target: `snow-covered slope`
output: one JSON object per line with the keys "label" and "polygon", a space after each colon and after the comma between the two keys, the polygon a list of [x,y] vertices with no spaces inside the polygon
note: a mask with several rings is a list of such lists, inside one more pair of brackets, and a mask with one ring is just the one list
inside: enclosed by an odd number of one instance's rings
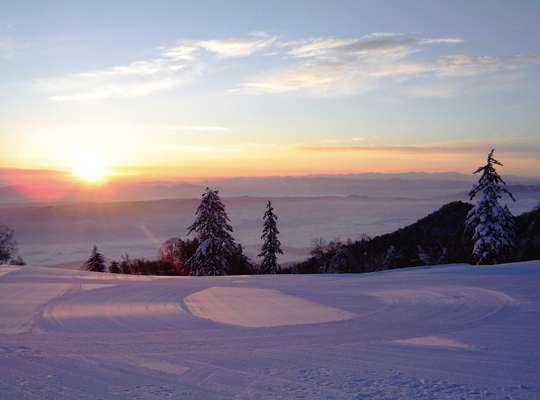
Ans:
{"label": "snow-covered slope", "polygon": [[152,277],[113,275],[38,267],[0,266],[0,399],[138,398],[147,399],[174,398],[212,399],[229,398],[335,398],[339,399],[382,398],[540,398],[540,289],[540,261],[496,266],[444,266],[359,275],[194,277]]}

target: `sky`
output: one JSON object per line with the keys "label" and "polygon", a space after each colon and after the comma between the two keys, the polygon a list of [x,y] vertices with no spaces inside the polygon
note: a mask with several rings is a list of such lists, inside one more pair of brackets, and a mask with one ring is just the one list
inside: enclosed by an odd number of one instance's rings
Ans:
{"label": "sky", "polygon": [[505,165],[500,173],[540,177],[540,2],[536,1],[268,1],[4,1],[0,3],[0,167],[3,181],[13,184],[46,182],[52,175],[94,183],[105,179],[182,180],[209,177],[303,175],[417,171],[471,173],[485,163],[488,152],[495,147],[495,157]]}

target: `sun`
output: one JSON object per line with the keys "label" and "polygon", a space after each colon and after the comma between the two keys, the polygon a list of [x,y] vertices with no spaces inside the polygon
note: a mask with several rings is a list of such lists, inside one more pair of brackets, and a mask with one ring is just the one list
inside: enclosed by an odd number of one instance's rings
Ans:
{"label": "sun", "polygon": [[78,178],[88,183],[100,183],[104,181],[108,174],[105,167],[105,160],[103,156],[98,154],[86,154],[77,156],[77,165],[76,174]]}

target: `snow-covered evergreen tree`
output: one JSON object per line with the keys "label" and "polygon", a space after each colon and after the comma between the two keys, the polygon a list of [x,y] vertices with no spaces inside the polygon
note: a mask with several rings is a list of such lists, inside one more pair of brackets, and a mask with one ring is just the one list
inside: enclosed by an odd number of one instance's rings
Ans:
{"label": "snow-covered evergreen tree", "polygon": [[188,235],[192,232],[197,232],[200,243],[195,253],[186,263],[191,275],[227,275],[229,268],[228,259],[236,250],[236,245],[233,238],[230,233],[234,230],[228,223],[229,219],[225,211],[225,207],[221,201],[217,191],[213,191],[207,188],[196,211],[196,220],[188,229]]}
{"label": "snow-covered evergreen tree", "polygon": [[419,259],[427,265],[438,265],[442,263],[447,252],[447,247],[439,247],[435,246],[434,248],[427,248],[427,252],[419,245],[417,245]]}
{"label": "snow-covered evergreen tree", "polygon": [[93,247],[92,253],[90,257],[84,264],[80,269],[90,271],[97,272],[105,272],[105,259],[103,254],[99,253],[96,244]]}
{"label": "snow-covered evergreen tree", "polygon": [[494,165],[503,165],[493,158],[494,148],[488,156],[486,165],[477,169],[474,173],[483,172],[478,184],[468,194],[471,201],[477,194],[482,193],[483,197],[468,214],[466,222],[467,229],[474,232],[473,238],[474,246],[472,256],[477,264],[494,264],[504,260],[504,255],[513,247],[515,238],[515,224],[511,213],[507,206],[502,207],[498,201],[505,192],[515,201],[513,196],[503,185],[507,185],[496,171]]}
{"label": "snow-covered evergreen tree", "polygon": [[324,265],[321,271],[323,273],[347,273],[351,267],[351,257],[347,247],[348,246],[342,245],[328,263]]}
{"label": "snow-covered evergreen tree", "polygon": [[261,237],[264,241],[261,252],[257,257],[264,257],[259,267],[259,273],[264,274],[277,274],[281,269],[280,265],[277,262],[277,254],[283,254],[281,248],[281,244],[277,237],[279,233],[276,224],[278,218],[273,212],[273,208],[270,201],[268,201],[267,209],[263,217],[264,221],[263,228],[263,234]]}
{"label": "snow-covered evergreen tree", "polygon": [[395,263],[400,257],[395,248],[392,244],[388,249],[386,254],[384,257],[380,270],[387,270],[393,268]]}

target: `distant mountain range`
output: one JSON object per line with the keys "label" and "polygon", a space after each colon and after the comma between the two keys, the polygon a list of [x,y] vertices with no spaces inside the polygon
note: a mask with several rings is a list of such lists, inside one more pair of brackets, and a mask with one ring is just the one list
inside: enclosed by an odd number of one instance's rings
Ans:
{"label": "distant mountain range", "polygon": [[[268,177],[243,177],[207,180],[198,182],[170,181],[141,182],[128,184],[114,183],[90,189],[79,189],[64,193],[56,197],[50,194],[52,188],[32,188],[21,186],[0,186],[0,203],[14,203],[34,201],[59,201],[64,202],[83,201],[87,202],[156,200],[178,198],[199,198],[207,186],[218,191],[222,197],[252,196],[256,197],[281,196],[346,196],[353,195],[377,197],[402,197],[415,199],[436,198],[444,198],[450,200],[466,200],[466,194],[478,179],[476,175],[466,175],[453,172],[445,173],[410,173],[393,174],[371,173],[343,175],[323,175]],[[513,192],[526,193],[528,197],[540,195],[540,179],[507,176],[504,178]]]}

